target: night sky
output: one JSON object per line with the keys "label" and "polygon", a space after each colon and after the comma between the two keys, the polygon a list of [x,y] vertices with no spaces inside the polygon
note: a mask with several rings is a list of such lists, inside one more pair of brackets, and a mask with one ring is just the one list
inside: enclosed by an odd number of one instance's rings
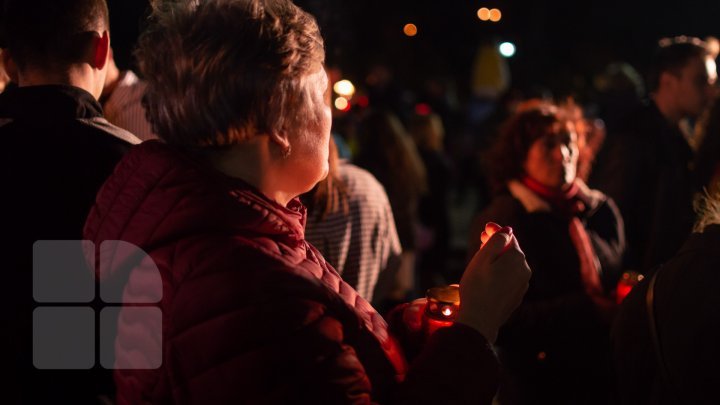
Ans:
{"label": "night sky", "polygon": [[[339,67],[348,78],[361,82],[371,64],[379,62],[391,67],[400,85],[410,89],[419,87],[426,78],[434,77],[450,79],[456,83],[461,95],[467,90],[472,61],[480,43],[484,41],[510,41],[517,45],[517,54],[509,60],[514,87],[524,89],[542,86],[558,94],[570,94],[589,85],[594,75],[611,62],[627,61],[642,72],[657,40],[662,37],[685,34],[697,36],[720,35],[720,1],[705,1],[661,2],[617,0],[598,1],[538,0],[529,1],[481,0],[297,0],[297,4],[316,15],[326,41],[328,65]],[[117,58],[121,66],[131,66],[130,50],[138,32],[147,0],[110,0],[112,32]],[[479,21],[477,11],[480,7],[499,8],[503,13],[501,21],[497,23]],[[418,26],[418,35],[411,38],[404,36],[402,29],[407,22]]]}

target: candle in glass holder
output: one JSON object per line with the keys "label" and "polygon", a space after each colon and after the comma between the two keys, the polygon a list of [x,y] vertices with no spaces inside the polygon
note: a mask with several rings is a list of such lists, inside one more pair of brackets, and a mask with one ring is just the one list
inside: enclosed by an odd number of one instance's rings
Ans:
{"label": "candle in glass holder", "polygon": [[424,314],[423,321],[425,332],[428,336],[441,328],[451,326],[456,319],[460,304],[459,287],[456,283],[452,285],[436,287],[431,288],[426,292],[427,303]]}

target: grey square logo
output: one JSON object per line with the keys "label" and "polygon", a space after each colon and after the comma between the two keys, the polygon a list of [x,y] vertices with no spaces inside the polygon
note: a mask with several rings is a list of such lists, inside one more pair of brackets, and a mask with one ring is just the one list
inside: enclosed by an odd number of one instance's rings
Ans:
{"label": "grey square logo", "polygon": [[[95,367],[95,338],[97,330],[95,323],[95,308],[81,305],[95,300],[95,245],[89,241],[37,241],[33,246],[33,292],[36,302],[43,304],[81,304],[70,306],[42,305],[33,312],[33,363],[37,369],[89,369]],[[100,365],[107,369],[158,369],[162,364],[162,311],[155,305],[163,299],[163,285],[160,272],[153,260],[139,247],[123,241],[104,241],[99,248],[99,263],[100,297],[105,304],[99,314]]]}
{"label": "grey square logo", "polygon": [[33,293],[35,301],[39,303],[87,303],[95,299],[94,268],[86,260],[88,253],[94,252],[94,244],[89,241],[36,241],[33,246]]}
{"label": "grey square logo", "polygon": [[91,369],[95,363],[95,313],[91,307],[37,307],[33,313],[33,365],[39,369]]}
{"label": "grey square logo", "polygon": [[[158,369],[162,364],[162,312],[158,307],[143,306],[133,307],[126,306],[122,307],[109,307],[103,308],[100,314],[100,364],[107,369]],[[134,331],[133,336],[124,334],[119,337],[120,343],[116,341],[118,323],[123,328]],[[115,344],[120,344],[123,350],[119,351],[120,355],[116,357]]]}

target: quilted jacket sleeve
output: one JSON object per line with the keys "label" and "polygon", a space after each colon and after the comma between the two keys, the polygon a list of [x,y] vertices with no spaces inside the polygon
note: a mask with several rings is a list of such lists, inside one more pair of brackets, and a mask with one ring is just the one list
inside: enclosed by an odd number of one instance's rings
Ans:
{"label": "quilted jacket sleeve", "polygon": [[[229,320],[230,322],[251,325],[251,339],[241,332],[233,339],[214,339],[215,346],[210,348],[201,335],[190,341],[186,335],[172,340],[170,352],[175,353],[166,368],[172,373],[170,379],[180,383],[173,394],[175,403],[284,403],[351,404],[388,403],[400,404],[455,403],[490,404],[497,387],[498,364],[493,353],[482,336],[470,328],[459,325],[437,332],[412,365],[404,382],[383,381],[382,385],[388,387],[390,392],[380,392],[371,382],[365,367],[376,366],[362,363],[356,351],[355,343],[343,324],[317,302],[287,296],[264,308],[263,314],[237,315],[245,321]],[[211,353],[222,347],[223,355],[206,368],[193,366],[203,362],[199,358],[202,351]],[[269,317],[275,321],[264,323],[261,317]]]}
{"label": "quilted jacket sleeve", "polygon": [[[436,333],[411,367],[404,382],[400,382],[375,337],[362,328],[357,317],[348,316],[349,307],[337,305],[337,295],[310,280],[299,277],[291,271],[274,271],[271,264],[258,262],[256,256],[242,255],[243,261],[230,250],[222,254],[207,255],[205,249],[218,253],[221,248],[217,244],[189,243],[176,248],[193,258],[180,265],[186,259],[175,259],[175,276],[166,286],[163,308],[163,365],[157,370],[117,370],[118,404],[301,403],[322,404],[417,403],[490,403],[497,386],[497,361],[483,337],[472,329],[458,325]],[[131,330],[120,329],[116,349],[123,351]],[[235,270],[230,266],[254,261],[253,269]],[[178,269],[186,266],[194,269],[182,276]]]}
{"label": "quilted jacket sleeve", "polygon": [[[359,357],[358,351],[368,349],[362,347],[362,337],[328,311],[327,307],[317,301],[294,295],[292,291],[286,291],[260,306],[260,311],[243,308],[187,330],[169,341],[168,353],[170,378],[176,388],[173,394],[175,403],[288,403],[343,404],[392,403],[405,404],[436,403],[490,403],[497,387],[497,360],[480,333],[461,325],[438,331],[412,365],[404,382],[399,383],[390,375],[385,374],[371,382],[369,370],[378,368],[371,356]],[[230,324],[244,326],[231,329]]]}

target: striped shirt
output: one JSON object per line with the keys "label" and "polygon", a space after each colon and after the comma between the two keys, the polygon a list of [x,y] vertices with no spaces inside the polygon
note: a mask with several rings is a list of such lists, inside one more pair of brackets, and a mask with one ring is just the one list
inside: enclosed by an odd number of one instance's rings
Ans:
{"label": "striped shirt", "polygon": [[153,132],[151,126],[147,120],[144,109],[141,102],[146,88],[146,83],[138,78],[130,69],[122,72],[119,80],[115,88],[103,106],[104,115],[109,122],[134,134],[142,141],[158,138]]}
{"label": "striped shirt", "polygon": [[[368,301],[372,301],[374,292],[391,287],[385,283],[391,283],[401,255],[401,247],[388,197],[382,185],[367,171],[345,161],[341,160],[338,168],[339,176],[347,186],[349,211],[347,215],[342,212],[333,213],[326,216],[321,223],[316,216],[308,217],[305,238],[321,251],[327,261],[335,267],[345,281],[352,286]],[[384,279],[381,285],[376,287],[380,278]],[[381,273],[388,277],[380,277]],[[384,297],[374,297],[379,300]]]}

